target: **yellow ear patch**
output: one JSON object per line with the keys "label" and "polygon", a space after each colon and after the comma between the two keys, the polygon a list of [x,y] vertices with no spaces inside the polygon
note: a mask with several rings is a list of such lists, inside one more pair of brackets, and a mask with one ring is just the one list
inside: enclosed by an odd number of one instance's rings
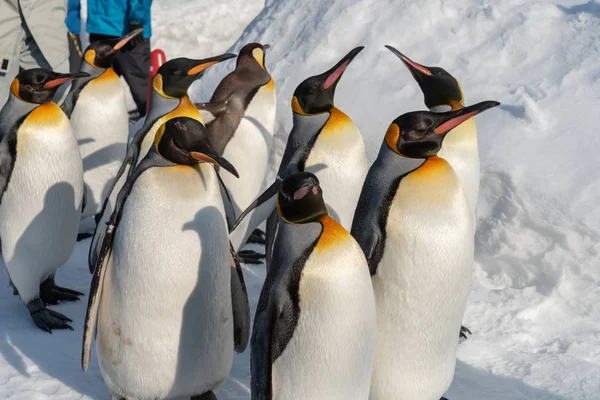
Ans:
{"label": "yellow ear patch", "polygon": [[263,50],[259,48],[255,48],[252,52],[253,57],[254,57],[261,67],[262,68],[266,70],[265,66],[264,65],[264,54]]}
{"label": "yellow ear patch", "polygon": [[19,95],[19,84],[20,86],[19,79],[17,78],[15,78],[11,84],[10,90],[13,95],[22,100],[20,96]]}
{"label": "yellow ear patch", "polygon": [[460,81],[459,83],[458,79],[454,78],[458,86],[459,90],[461,94],[461,98],[459,102],[460,103],[462,104],[464,101],[464,93],[461,86]]}
{"label": "yellow ear patch", "polygon": [[95,63],[94,62],[96,55],[96,54],[95,50],[91,49],[87,51],[86,51],[84,55],[84,60],[90,65],[96,67]]}
{"label": "yellow ear patch", "polygon": [[323,230],[319,239],[316,245],[316,250],[320,252],[325,251],[332,247],[340,245],[347,241],[350,237],[350,234],[336,221],[332,218],[330,216],[326,215],[319,220],[323,226]]}
{"label": "yellow ear patch", "polygon": [[398,125],[394,123],[392,123],[388,128],[385,135],[385,141],[388,147],[393,151],[398,154],[400,154],[397,149],[397,144],[399,139],[400,133],[400,129]]}
{"label": "yellow ear patch", "polygon": [[306,113],[305,113],[301,106],[300,105],[298,100],[296,96],[293,96],[291,104],[292,106],[292,111],[298,114],[303,115],[311,115]]}
{"label": "yellow ear patch", "polygon": [[174,98],[164,93],[163,88],[163,79],[161,74],[157,74],[154,78],[153,83],[153,88],[157,93],[163,97],[168,98]]}

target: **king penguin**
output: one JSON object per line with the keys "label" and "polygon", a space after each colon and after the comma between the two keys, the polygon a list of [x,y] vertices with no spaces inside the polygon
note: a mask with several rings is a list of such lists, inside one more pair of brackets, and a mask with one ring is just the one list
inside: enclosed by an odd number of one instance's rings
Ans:
{"label": "king penguin", "polygon": [[[273,138],[275,125],[276,99],[275,83],[266,68],[265,59],[265,51],[270,46],[257,43],[249,43],[240,49],[235,70],[225,77],[217,87],[209,103],[195,104],[201,111],[213,145],[216,151],[237,166],[240,174],[240,180],[235,179],[228,175],[222,177],[233,203],[233,210],[236,216],[247,208],[260,193],[262,183],[266,174]],[[231,240],[237,252],[244,245],[252,233],[248,228],[249,220],[245,219],[232,236]],[[255,252],[248,251],[237,253],[244,262],[253,262],[256,258],[245,258],[246,253],[251,255]]]}
{"label": "king penguin", "polygon": [[235,54],[225,54],[201,60],[196,60],[185,58],[177,58],[168,61],[160,67],[153,81],[152,100],[150,109],[141,128],[133,137],[130,143],[125,157],[104,200],[102,211],[96,220],[97,224],[90,248],[88,264],[91,272],[96,264],[98,253],[102,244],[106,226],[104,222],[110,218],[117,195],[134,168],[147,153],[152,146],[156,133],[162,124],[173,118],[185,116],[202,122],[200,112],[193,104],[188,96],[188,90],[194,81],[200,77],[207,68],[215,64],[235,57]]}
{"label": "king penguin", "polygon": [[128,42],[143,31],[139,29],[119,39],[104,40],[91,43],[84,52],[80,70],[89,74],[88,78],[75,81],[67,97],[61,107],[65,113],[70,118],[73,129],[78,140],[84,167],[84,180],[86,187],[86,201],[82,216],[84,218],[96,215],[101,211],[102,204],[110,185],[126,154],[129,122],[124,87],[112,66],[116,53]]}
{"label": "king penguin", "polygon": [[9,99],[0,112],[0,234],[2,254],[12,285],[26,305],[35,324],[40,328],[51,333],[52,329],[72,329],[68,323],[72,321],[65,316],[46,307],[47,304],[56,304],[63,300],[77,300],[82,293],[57,286],[54,280],[56,270],[68,260],[75,245],[84,191],[82,162],[75,136],[67,117],[56,104],[51,101],[59,86],[74,79],[87,77],[87,73],[60,74],[44,69],[32,69],[21,72],[13,81],[10,88]]}
{"label": "king penguin", "polygon": [[454,374],[457,344],[456,336],[464,313],[470,286],[474,253],[473,222],[468,202],[457,175],[447,161],[437,155],[448,132],[474,115],[500,104],[491,100],[455,111],[436,113],[422,111],[407,113],[395,119],[388,129],[376,160],[369,170],[356,211],[351,232],[365,253],[371,274],[377,307],[377,344],[369,400],[438,400],[449,387]]}
{"label": "king penguin", "polygon": [[[448,133],[444,139],[442,147],[438,154],[449,163],[457,174],[469,203],[474,222],[474,235],[476,228],[476,212],[480,182],[480,162],[478,148],[477,130],[474,118],[470,118]],[[457,79],[440,67],[427,67],[413,61],[393,47],[388,45],[386,47],[401,59],[419,85],[424,96],[425,105],[433,112],[455,111],[464,108],[464,97],[461,86]],[[461,326],[459,337],[466,339],[471,332],[468,328]]]}
{"label": "king penguin", "polygon": [[[469,119],[448,134],[445,138],[441,149],[438,155],[446,160],[456,172],[467,197],[472,213],[475,219],[480,182],[480,163],[478,149],[477,131],[474,119]],[[440,67],[426,67],[413,61],[391,46],[385,46],[397,56],[398,56],[409,70],[423,92],[425,105],[433,112],[455,111],[464,108],[464,96],[460,84],[457,79]]]}
{"label": "king penguin", "polygon": [[363,400],[368,398],[376,335],[376,320],[375,299],[365,256],[356,241],[339,223],[329,216],[317,177],[310,172],[301,172],[290,176],[283,181],[277,195],[277,208],[279,226],[274,245],[272,261],[258,302],[251,342],[251,391],[253,400],[271,399],[276,400]]}
{"label": "king penguin", "polygon": [[233,261],[234,253],[229,241],[217,173],[211,164],[215,164],[235,175],[236,169],[210,146],[206,129],[201,122],[187,117],[179,117],[169,120],[159,128],[150,151],[137,166],[119,193],[115,209],[110,219],[91,285],[84,332],[82,367],[85,371],[89,364],[92,338],[97,321],[96,350],[102,375],[114,399],[158,399],[180,397],[214,398],[212,390],[227,379],[231,368],[234,349],[241,352],[245,349],[249,337],[250,317],[247,296],[240,266]]}
{"label": "king penguin", "polygon": [[353,121],[344,113],[334,106],[335,89],[346,68],[364,47],[357,47],[351,51],[329,70],[321,74],[308,78],[297,87],[292,98],[293,124],[278,172],[276,181],[257,198],[240,216],[232,229],[232,236],[241,222],[255,208],[260,207],[250,218],[249,229],[253,229],[267,218],[266,246],[267,264],[268,269],[274,235],[277,228],[277,219],[275,211],[275,200],[281,181],[291,174],[303,171],[311,172],[318,177],[324,192],[324,199],[330,215],[346,229],[350,229],[355,209],[368,168],[368,163],[362,136]]}

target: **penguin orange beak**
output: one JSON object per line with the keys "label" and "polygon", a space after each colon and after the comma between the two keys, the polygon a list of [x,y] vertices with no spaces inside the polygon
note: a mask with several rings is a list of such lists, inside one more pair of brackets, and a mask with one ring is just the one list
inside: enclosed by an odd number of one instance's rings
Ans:
{"label": "penguin orange beak", "polygon": [[415,78],[418,78],[418,74],[422,74],[431,76],[432,72],[426,67],[422,65],[415,62],[393,47],[389,45],[384,46],[387,48],[398,57],[400,58],[407,68],[408,68]]}
{"label": "penguin orange beak", "polygon": [[229,172],[237,178],[239,178],[239,174],[233,165],[228,161],[224,158],[220,156],[215,152],[211,150],[205,150],[202,152],[196,152],[194,151],[190,152],[191,157],[197,160],[211,163],[219,166],[223,168]]}
{"label": "penguin orange beak", "polygon": [[438,114],[438,120],[435,122],[436,126],[434,130],[435,134],[445,134],[470,118],[484,111],[497,106],[501,104],[496,101],[484,101],[471,106],[465,107],[463,109],[456,111]]}
{"label": "penguin orange beak", "polygon": [[323,75],[327,77],[326,78],[323,84],[323,88],[327,89],[331,87],[338,82],[341,77],[350,63],[364,48],[364,46],[360,46],[355,48],[351,51],[343,58],[333,67]]}
{"label": "penguin orange beak", "polygon": [[136,36],[143,32],[143,28],[139,28],[122,37],[113,48],[114,52],[119,50],[124,46],[131,40]]}
{"label": "penguin orange beak", "polygon": [[221,55],[201,60],[200,60],[198,64],[190,69],[187,74],[190,75],[198,75],[211,66],[226,60],[236,57],[236,54],[226,53]]}
{"label": "penguin orange beak", "polygon": [[68,74],[61,74],[56,77],[56,78],[49,81],[44,84],[44,88],[47,89],[53,88],[61,85],[71,80],[86,77],[90,76],[88,75],[90,74],[83,72],[76,72],[78,73]]}

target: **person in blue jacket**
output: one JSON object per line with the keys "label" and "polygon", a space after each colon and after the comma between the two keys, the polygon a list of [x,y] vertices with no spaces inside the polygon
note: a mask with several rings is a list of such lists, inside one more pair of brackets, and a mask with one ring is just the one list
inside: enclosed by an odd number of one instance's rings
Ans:
{"label": "person in blue jacket", "polygon": [[117,54],[114,63],[115,72],[124,77],[128,84],[137,107],[140,117],[146,115],[146,109],[149,80],[150,61],[151,11],[152,0],[87,0],[88,17],[86,26],[90,42],[119,37],[141,27],[144,27],[143,38],[140,34],[133,39],[121,50]]}

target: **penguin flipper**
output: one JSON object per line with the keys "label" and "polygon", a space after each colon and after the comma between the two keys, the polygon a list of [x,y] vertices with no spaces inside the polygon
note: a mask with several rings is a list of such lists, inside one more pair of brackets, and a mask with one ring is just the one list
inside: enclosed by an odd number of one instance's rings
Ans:
{"label": "penguin flipper", "polygon": [[250,332],[250,310],[247,292],[242,269],[232,244],[230,243],[231,282],[231,289],[233,313],[234,335],[234,348],[236,352],[241,353],[246,349],[249,340]]}
{"label": "penguin flipper", "polygon": [[214,167],[218,178],[221,194],[223,201],[225,212],[226,220],[228,228],[228,232],[236,222],[236,217],[232,198],[221,177],[219,173],[218,167],[215,165]]}
{"label": "penguin flipper", "polygon": [[[106,231],[106,235],[104,236],[103,245],[98,258],[98,262],[93,274],[90,290],[84,326],[82,352],[82,370],[87,371],[90,360],[91,349],[97,318],[98,309],[102,292],[106,268],[112,252],[112,245],[116,226],[111,224]],[[114,222],[112,218],[110,222]]]}
{"label": "penguin flipper", "polygon": [[[15,159],[14,154],[16,154],[16,137],[19,124],[11,128],[9,132],[5,135],[0,128],[0,205],[4,193],[6,189],[14,167]],[[12,147],[15,151],[10,151]]]}
{"label": "penguin flipper", "polygon": [[[252,332],[251,345],[251,400],[272,400],[272,357],[271,348],[273,328],[273,306],[270,304],[264,309],[257,308]],[[259,304],[266,299],[262,298],[268,295],[263,287]]]}
{"label": "penguin flipper", "polygon": [[199,110],[203,121],[205,125],[209,124],[214,120],[218,118],[222,115],[227,111],[228,103],[229,98],[222,101],[203,103],[195,103],[196,108]]}
{"label": "penguin flipper", "polygon": [[[110,187],[105,198],[101,212],[98,214],[99,218],[96,222],[96,226],[88,254],[88,264],[90,273],[94,274],[94,269],[98,262],[99,255],[103,246],[106,229],[104,222],[110,218],[113,210],[109,206],[111,197],[119,181],[126,180],[132,175],[136,165],[140,147],[132,143],[127,150],[126,156]],[[125,187],[124,183],[121,187]]]}

